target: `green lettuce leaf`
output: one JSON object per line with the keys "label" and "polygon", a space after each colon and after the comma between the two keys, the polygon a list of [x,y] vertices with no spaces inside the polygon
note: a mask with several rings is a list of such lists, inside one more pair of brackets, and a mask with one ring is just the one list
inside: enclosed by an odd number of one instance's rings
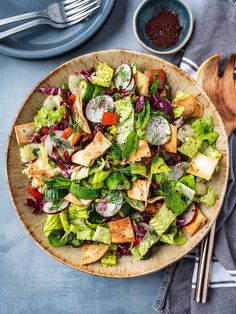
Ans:
{"label": "green lettuce leaf", "polygon": [[43,182],[47,185],[48,188],[53,188],[64,189],[68,188],[69,189],[71,185],[72,181],[68,178],[62,177],[55,177],[51,179],[45,178],[43,178]]}
{"label": "green lettuce leaf", "polygon": [[127,196],[125,196],[126,202],[132,207],[140,211],[144,211],[145,209],[145,203],[143,201],[132,199]]}
{"label": "green lettuce leaf", "polygon": [[111,235],[109,229],[105,227],[98,225],[95,232],[93,236],[93,238],[92,240],[96,242],[100,242],[111,245]]}
{"label": "green lettuce leaf", "polygon": [[212,121],[210,117],[206,117],[205,119],[197,119],[197,120],[193,122],[192,127],[195,130],[194,137],[202,141],[207,141],[210,145],[214,143],[217,139],[219,136],[219,134],[213,130],[213,125]]}
{"label": "green lettuce leaf", "polygon": [[86,167],[80,167],[82,168],[73,171],[71,175],[71,179],[72,181],[76,180],[79,181],[83,179],[88,177],[89,176],[89,172],[90,168]]}
{"label": "green lettuce leaf", "polygon": [[107,177],[109,176],[110,172],[111,171],[99,171],[101,172],[97,172],[92,176],[90,177],[89,181],[95,190],[96,189],[100,189],[104,186],[104,182]]}
{"label": "green lettuce leaf", "polygon": [[168,208],[164,202],[163,204],[155,216],[150,220],[150,224],[154,229],[156,233],[160,236],[161,235],[166,231],[176,218],[172,211],[168,209]]}
{"label": "green lettuce leaf", "polygon": [[181,117],[181,116],[185,110],[185,108],[181,106],[172,106],[174,115],[174,118],[178,118]]}
{"label": "green lettuce leaf", "polygon": [[179,179],[179,183],[180,182],[192,189],[192,190],[196,190],[196,188],[195,179],[193,175],[187,175]]}
{"label": "green lettuce leaf", "polygon": [[85,208],[75,204],[70,204],[68,211],[69,219],[69,220],[71,223],[76,222],[77,219],[87,219],[89,216],[89,211]]}
{"label": "green lettuce leaf", "polygon": [[172,245],[180,245],[184,244],[187,240],[184,234],[181,230],[177,228],[176,224],[173,224],[167,231],[167,232],[161,235],[160,240],[162,242]]}
{"label": "green lettuce leaf", "polygon": [[144,164],[140,163],[133,163],[130,165],[131,171],[131,175],[139,175],[146,176],[146,172],[147,170]]}
{"label": "green lettuce leaf", "polygon": [[174,100],[177,99],[181,98],[185,98],[185,97],[189,96],[189,93],[186,92],[181,90],[178,90],[174,98]]}
{"label": "green lettuce leaf", "polygon": [[154,230],[150,229],[149,229],[144,236],[142,240],[139,245],[136,246],[131,249],[131,252],[137,260],[140,260],[145,257],[145,256],[148,251],[154,244],[158,242],[159,238],[160,238]]}
{"label": "green lettuce leaf", "polygon": [[115,102],[116,113],[120,116],[119,122],[116,129],[116,138],[117,142],[119,145],[123,146],[131,130],[132,131],[134,127],[134,110],[130,95],[128,96]]}
{"label": "green lettuce leaf", "polygon": [[48,238],[49,244],[53,246],[54,247],[59,247],[67,244],[68,238],[68,233],[65,233],[62,237],[61,232],[61,230],[52,230],[50,234],[49,233]]}
{"label": "green lettuce leaf", "polygon": [[181,147],[178,148],[178,151],[183,154],[191,158],[195,157],[194,156],[197,152],[201,146],[202,142],[193,138],[187,137],[185,143],[183,143]]}
{"label": "green lettuce leaf", "polygon": [[66,213],[64,212],[62,212],[58,215],[60,215],[61,223],[63,228],[65,232],[69,231],[69,224]]}
{"label": "green lettuce leaf", "polygon": [[203,154],[207,156],[212,158],[221,159],[222,155],[222,154],[217,151],[216,149],[209,145],[204,151]]}
{"label": "green lettuce leaf", "polygon": [[76,219],[76,222],[74,219],[73,224],[70,224],[70,232],[72,232],[76,234],[76,239],[79,240],[92,240],[93,236],[95,231],[89,227],[85,224],[84,219]]}
{"label": "green lettuce leaf", "polygon": [[144,104],[142,111],[137,115],[137,119],[135,124],[135,128],[138,130],[141,130],[145,128],[150,118],[150,106],[149,101],[146,101]]}
{"label": "green lettuce leaf", "polygon": [[89,200],[92,199],[97,198],[99,196],[96,190],[93,189],[88,187],[84,187],[80,185],[73,182],[72,183],[70,187],[70,193],[79,199]]}
{"label": "green lettuce leaf", "polygon": [[200,202],[204,203],[209,208],[214,206],[216,199],[217,196],[213,189],[210,187],[209,187],[206,195],[205,195],[200,198]]}
{"label": "green lettuce leaf", "polygon": [[122,158],[126,160],[130,155],[136,151],[138,147],[139,139],[136,131],[134,130],[132,130],[128,135],[125,142],[122,154]]}
{"label": "green lettuce leaf", "polygon": [[46,236],[49,236],[50,234],[53,230],[62,229],[62,225],[60,216],[59,214],[56,214],[52,215],[47,215],[47,218],[45,224],[43,228],[43,231]]}
{"label": "green lettuce leaf", "polygon": [[[187,187],[187,186],[183,185],[179,182],[172,181],[167,179],[167,178],[162,177],[162,179],[160,183],[161,184],[161,188],[163,195],[165,198],[166,204],[169,209],[171,209],[175,216],[177,216],[181,214],[187,207],[189,203],[189,199],[184,195],[183,194],[184,190],[187,188],[188,192],[192,190]],[[176,188],[177,186],[178,190]]]}
{"label": "green lettuce leaf", "polygon": [[111,252],[107,252],[101,259],[101,265],[103,268],[112,267],[110,266],[115,266],[117,263],[117,256],[113,253]]}
{"label": "green lettuce leaf", "polygon": [[159,174],[164,173],[166,174],[170,172],[171,170],[166,164],[163,158],[162,158],[158,156],[156,156],[153,160],[151,164],[151,175],[155,174]]}
{"label": "green lettuce leaf", "polygon": [[64,106],[60,106],[59,108],[54,111],[54,110],[46,108],[47,107],[42,107],[38,112],[34,119],[36,126],[36,131],[40,130],[43,126],[45,126],[49,127],[54,125],[55,123],[60,122],[63,117],[65,112],[65,108]]}

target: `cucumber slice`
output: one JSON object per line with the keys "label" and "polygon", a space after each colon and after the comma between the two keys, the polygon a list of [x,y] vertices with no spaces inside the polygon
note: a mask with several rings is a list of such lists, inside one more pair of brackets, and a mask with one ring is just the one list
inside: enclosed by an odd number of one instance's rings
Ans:
{"label": "cucumber slice", "polygon": [[105,112],[113,111],[114,109],[114,103],[112,97],[111,97],[107,95],[100,95],[102,96],[98,96],[90,100],[86,107],[86,115],[88,119],[92,122],[97,123],[101,122],[104,111]]}
{"label": "cucumber slice", "polygon": [[115,84],[118,89],[122,89],[122,90],[127,88],[131,81],[132,77],[132,71],[131,67],[127,64],[122,64],[116,69],[115,73],[115,77],[114,78]]}
{"label": "cucumber slice", "polygon": [[72,94],[76,94],[75,95],[79,93],[79,85],[80,83],[83,79],[81,77],[74,75],[69,75],[68,84],[68,86]]}
{"label": "cucumber slice", "polygon": [[114,192],[109,194],[105,197],[98,203],[95,205],[95,209],[101,216],[106,217],[111,217],[118,213],[118,212],[121,208],[123,203],[123,197],[121,193],[117,192]]}
{"label": "cucumber slice", "polygon": [[150,144],[157,145],[162,145],[164,144],[170,139],[171,135],[171,130],[170,126],[168,122],[164,117],[158,116],[155,116],[151,117],[147,124],[146,129],[147,139]]}
{"label": "cucumber slice", "polygon": [[93,96],[94,90],[95,90],[95,86],[89,82],[85,80],[82,80],[79,84],[79,89],[82,99],[83,100],[88,101],[86,102],[90,101]]}
{"label": "cucumber slice", "polygon": [[62,189],[50,189],[46,190],[46,191],[44,195],[45,199],[45,200],[50,201],[58,200],[59,199],[63,198],[68,194],[68,190]]}
{"label": "cucumber slice", "polygon": [[95,89],[94,90],[92,98],[93,97],[94,97],[102,95],[104,90],[104,87],[96,85],[95,84]]}
{"label": "cucumber slice", "polygon": [[177,134],[177,138],[182,142],[185,142],[186,137],[192,137],[194,135],[194,131],[193,129],[190,125],[186,124],[182,125],[179,129]]}

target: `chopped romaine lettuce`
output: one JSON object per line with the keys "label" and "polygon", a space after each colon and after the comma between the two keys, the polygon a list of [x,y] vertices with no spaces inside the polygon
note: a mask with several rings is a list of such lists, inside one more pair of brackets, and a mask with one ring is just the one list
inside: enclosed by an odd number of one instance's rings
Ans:
{"label": "chopped romaine lettuce", "polygon": [[47,218],[45,224],[43,228],[43,231],[46,236],[49,236],[52,231],[55,230],[62,229],[62,225],[60,215],[58,214],[55,214],[51,215],[47,215]]}
{"label": "chopped romaine lettuce", "polygon": [[180,117],[183,113],[185,110],[185,108],[181,106],[172,106],[173,108],[174,117],[175,119]]}
{"label": "chopped romaine lettuce", "polygon": [[153,160],[151,166],[151,172],[152,176],[154,174],[159,174],[164,173],[166,174],[170,172],[171,170],[166,164],[163,158],[156,156]]}
{"label": "chopped romaine lettuce", "polygon": [[69,217],[70,222],[72,223],[76,222],[77,219],[87,219],[89,216],[89,211],[85,208],[82,206],[81,206],[74,204],[70,204],[68,211]]}
{"label": "chopped romaine lettuce", "polygon": [[20,147],[20,157],[22,162],[24,163],[28,163],[36,159],[40,153],[40,149],[42,146],[41,144],[37,144],[31,143],[33,144],[29,144],[22,146],[24,147]]}
{"label": "chopped romaine lettuce", "polygon": [[131,170],[131,174],[134,175],[139,175],[146,176],[146,172],[147,170],[145,165],[141,163],[132,163],[130,166]]}
{"label": "chopped romaine lettuce", "polygon": [[119,122],[117,126],[116,133],[116,139],[118,144],[122,146],[125,142],[131,130],[132,131],[134,127],[134,110],[130,96],[129,96],[115,102],[116,113],[120,116]]}
{"label": "chopped romaine lettuce", "polygon": [[114,71],[112,68],[105,63],[102,63],[100,62],[96,69],[96,75],[91,77],[91,82],[96,85],[98,85],[104,87],[108,87],[110,86]]}
{"label": "chopped romaine lettuce", "polygon": [[155,216],[150,220],[150,224],[154,229],[156,233],[160,236],[161,235],[166,231],[176,218],[172,211],[168,209],[168,208],[164,202],[163,204]]}
{"label": "chopped romaine lettuce", "polygon": [[[176,216],[180,215],[187,207],[189,203],[189,201],[186,197],[186,196],[182,194],[182,191],[177,191],[176,189],[176,185],[181,188],[181,183],[176,183],[175,181],[171,181],[163,177],[162,176],[161,185],[161,189],[165,198],[166,204],[168,208],[172,210],[172,211],[175,215]],[[192,190],[185,186],[187,188],[192,191]]]}
{"label": "chopped romaine lettuce", "polygon": [[91,176],[89,181],[95,190],[96,189],[100,189],[104,186],[104,182],[107,177],[109,176],[110,172],[111,171],[99,171],[101,172],[96,172],[95,174]]}
{"label": "chopped romaine lettuce", "polygon": [[88,227],[87,227],[85,228],[84,228],[80,230],[77,231],[76,236],[77,240],[92,240],[93,238],[94,230],[93,230]]}
{"label": "chopped romaine lettuce", "polygon": [[132,207],[140,211],[144,211],[145,209],[145,203],[143,201],[132,199],[127,196],[125,198],[127,203]]}
{"label": "chopped romaine lettuce", "polygon": [[83,179],[88,177],[89,175],[89,168],[87,167],[80,167],[82,168],[73,170],[72,174],[71,175],[71,180],[75,181],[73,180],[75,180],[79,181]]}
{"label": "chopped romaine lettuce", "polygon": [[208,141],[208,142],[210,145],[214,143],[217,139],[219,135],[218,133],[213,131],[213,125],[212,121],[210,117],[206,117],[205,119],[197,119],[197,120],[193,122],[192,127],[195,130],[194,137],[197,138],[202,141]]}
{"label": "chopped romaine lettuce", "polygon": [[178,90],[174,98],[175,101],[175,99],[184,98],[190,95],[190,94],[184,91],[180,90]]}
{"label": "chopped romaine lettuce", "polygon": [[154,230],[150,229],[149,229],[144,236],[141,242],[136,246],[131,249],[131,252],[137,260],[141,260],[146,254],[151,247],[156,243],[157,243],[160,237],[158,235]]}
{"label": "chopped romaine lettuce", "polygon": [[108,251],[101,259],[101,265],[103,268],[112,267],[110,266],[115,266],[117,263],[117,258],[116,253],[115,255],[112,251]]}
{"label": "chopped romaine lettuce", "polygon": [[210,187],[209,187],[206,195],[205,195],[200,198],[200,202],[204,203],[209,208],[213,206],[214,206],[216,199],[217,196],[213,189]]}
{"label": "chopped romaine lettuce", "polygon": [[150,118],[150,106],[149,101],[146,101],[144,104],[142,111],[138,114],[137,119],[135,124],[135,128],[138,130],[143,130],[146,126]]}
{"label": "chopped romaine lettuce", "polygon": [[178,148],[178,151],[183,154],[191,158],[193,158],[199,149],[202,143],[200,140],[197,140],[193,138],[189,137],[187,137],[185,143],[183,143],[181,147]]}
{"label": "chopped romaine lettuce", "polygon": [[65,232],[69,231],[70,227],[69,229],[69,224],[66,213],[64,212],[62,212],[58,215],[60,215],[61,223],[63,228]]}
{"label": "chopped romaine lettuce", "polygon": [[209,146],[204,150],[203,154],[209,157],[219,159],[222,157],[222,154],[217,151],[216,149],[211,146]]}
{"label": "chopped romaine lettuce", "polygon": [[93,238],[92,240],[96,242],[100,242],[111,245],[111,235],[109,229],[105,227],[98,225],[95,232],[93,236]]}
{"label": "chopped romaine lettuce", "polygon": [[175,223],[170,226],[170,227],[167,231],[167,232],[161,235],[160,240],[162,242],[172,245],[180,245],[184,244],[187,240],[182,230],[178,229]]}
{"label": "chopped romaine lettuce", "polygon": [[196,188],[195,180],[193,175],[187,175],[179,179],[179,183],[180,182],[187,186],[193,190],[197,189]]}
{"label": "chopped romaine lettuce", "polygon": [[37,131],[41,129],[43,125],[49,127],[54,125],[55,123],[60,122],[63,117],[65,112],[65,108],[64,106],[60,106],[59,108],[54,111],[45,107],[42,107],[38,112],[34,119],[36,125],[36,129]]}

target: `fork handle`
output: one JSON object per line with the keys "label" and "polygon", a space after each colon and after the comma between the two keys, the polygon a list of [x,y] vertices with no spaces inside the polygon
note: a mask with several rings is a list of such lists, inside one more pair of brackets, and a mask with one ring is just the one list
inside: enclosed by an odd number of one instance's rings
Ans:
{"label": "fork handle", "polygon": [[5,31],[0,32],[0,39],[2,39],[9,36],[17,33],[30,28],[34,27],[38,25],[45,24],[47,24],[46,19],[42,18],[40,18],[20,25],[12,28]]}
{"label": "fork handle", "polygon": [[0,19],[0,26],[2,26],[15,22],[27,19],[35,18],[40,17],[45,17],[44,11],[33,11],[35,12],[31,12],[18,15],[6,18]]}

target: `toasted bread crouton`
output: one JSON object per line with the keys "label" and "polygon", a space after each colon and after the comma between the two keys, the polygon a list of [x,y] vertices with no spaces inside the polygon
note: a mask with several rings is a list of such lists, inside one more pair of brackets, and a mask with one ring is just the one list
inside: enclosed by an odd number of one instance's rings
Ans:
{"label": "toasted bread crouton", "polygon": [[83,245],[82,248],[82,254],[80,258],[80,264],[82,265],[86,265],[97,261],[108,251],[109,247],[108,245]]}
{"label": "toasted bread crouton", "polygon": [[17,125],[14,127],[17,141],[18,145],[20,145],[29,144],[33,135],[35,131],[36,127],[34,122],[33,122],[25,124]]}
{"label": "toasted bread crouton", "polygon": [[136,151],[132,154],[130,156],[128,159],[128,161],[132,162],[134,161],[141,160],[141,158],[146,157],[151,157],[151,152],[147,141],[145,140],[140,140],[138,144],[138,147]]}
{"label": "toasted bread crouton", "polygon": [[136,91],[138,95],[148,95],[149,91],[149,79],[146,75],[139,71],[136,71],[135,75],[134,73],[134,78],[136,87]]}
{"label": "toasted bread crouton", "polygon": [[172,153],[176,153],[177,151],[177,127],[174,125],[170,124],[171,130],[171,137],[168,142],[163,145],[163,149],[167,151]]}
{"label": "toasted bread crouton", "polygon": [[185,171],[188,173],[198,177],[203,178],[209,181],[211,178],[216,168],[219,161],[219,159],[211,157],[206,156],[206,155],[199,153],[197,153],[192,160],[190,164],[190,167]]}
{"label": "toasted bread crouton", "polygon": [[37,160],[35,161],[29,166],[27,171],[29,176],[36,177],[41,176],[46,178],[50,178],[54,177],[56,173],[56,169],[50,168],[52,167],[48,164],[46,165],[42,157],[43,156],[39,156]]}
{"label": "toasted bread crouton", "polygon": [[181,106],[185,108],[185,110],[183,113],[183,119],[188,119],[193,117],[197,118],[202,116],[202,110],[201,106],[197,102],[193,95],[188,94],[187,96],[179,98],[173,100],[173,104],[178,105],[176,106]]}
{"label": "toasted bread crouton", "polygon": [[127,217],[119,220],[108,222],[109,229],[112,237],[112,243],[126,243],[133,242],[135,239],[132,225],[131,221],[129,217]]}
{"label": "toasted bread crouton", "polygon": [[150,182],[146,180],[138,179],[137,180],[133,182],[132,187],[127,193],[130,198],[146,202],[148,198],[149,190],[150,186]]}
{"label": "toasted bread crouton", "polygon": [[88,123],[85,117],[84,116],[83,111],[83,107],[82,98],[80,94],[77,94],[76,97],[75,101],[72,107],[72,111],[74,115],[75,119],[75,120],[81,127],[83,131],[89,134],[91,133],[91,131],[89,127]]}
{"label": "toasted bread crouton", "polygon": [[95,136],[92,142],[84,149],[79,151],[74,154],[73,154],[71,159],[73,163],[79,164],[87,167],[91,167],[94,162],[96,158],[100,157],[111,145],[111,144],[101,132],[99,130]]}
{"label": "toasted bread crouton", "polygon": [[189,224],[183,227],[183,230],[190,236],[191,236],[199,230],[205,223],[207,219],[202,213],[199,209],[197,215],[197,216],[195,220]]}
{"label": "toasted bread crouton", "polygon": [[78,205],[81,207],[86,208],[91,204],[92,200],[87,200],[79,199],[74,196],[70,193],[68,194],[63,198],[73,204]]}

